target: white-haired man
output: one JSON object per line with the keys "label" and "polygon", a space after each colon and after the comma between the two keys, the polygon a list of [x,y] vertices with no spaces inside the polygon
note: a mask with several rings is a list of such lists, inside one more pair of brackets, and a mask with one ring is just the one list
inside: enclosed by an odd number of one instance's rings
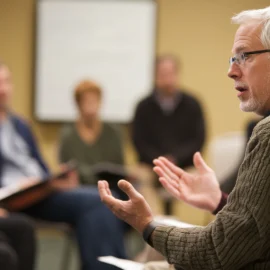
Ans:
{"label": "white-haired man", "polygon": [[[100,181],[99,187],[102,200],[111,208],[114,213],[137,229],[151,245],[168,259],[169,263],[174,264],[176,269],[234,269],[270,269],[270,141],[270,119],[268,116],[257,125],[248,144],[244,160],[240,168],[236,185],[229,197],[227,203],[218,214],[215,221],[205,227],[184,229],[172,227],[160,226],[153,222],[153,216],[147,203],[144,199],[130,184],[123,180],[119,182],[119,186],[129,195],[130,200],[126,202],[120,201],[113,198],[106,182]],[[233,17],[232,22],[240,25],[236,33],[232,51],[234,55],[230,60],[230,67],[228,76],[234,80],[238,98],[240,99],[240,108],[244,111],[252,111],[263,116],[270,108],[270,7],[264,9],[245,11]],[[161,183],[176,197],[181,198],[196,206],[206,209],[213,210],[220,204],[222,197],[213,172],[203,161],[198,153],[194,157],[195,166],[199,169],[199,176],[195,177],[178,168],[172,166],[167,160],[162,158],[155,161],[155,171],[159,174]],[[213,192],[210,197],[204,196],[210,193],[204,185],[194,186],[191,182],[207,182],[207,178],[213,185]]]}

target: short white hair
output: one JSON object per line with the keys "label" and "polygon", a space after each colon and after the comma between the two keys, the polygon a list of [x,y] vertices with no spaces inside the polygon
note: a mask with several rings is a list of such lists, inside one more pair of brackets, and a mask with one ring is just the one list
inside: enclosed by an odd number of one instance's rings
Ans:
{"label": "short white hair", "polygon": [[261,35],[261,41],[264,47],[268,49],[270,49],[270,6],[263,9],[249,10],[243,11],[236,15],[232,17],[232,23],[242,25],[242,24],[246,24],[254,22],[260,23],[263,25]]}

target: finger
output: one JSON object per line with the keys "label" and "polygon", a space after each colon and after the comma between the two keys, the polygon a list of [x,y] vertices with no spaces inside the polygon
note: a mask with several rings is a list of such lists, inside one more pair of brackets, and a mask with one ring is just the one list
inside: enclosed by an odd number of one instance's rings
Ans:
{"label": "finger", "polygon": [[165,178],[161,177],[160,179],[159,177],[159,180],[162,185],[165,189],[166,190],[173,196],[178,199],[179,199],[179,190],[173,186],[170,182],[168,182]]}
{"label": "finger", "polygon": [[179,188],[183,181],[186,185],[187,184],[189,183],[191,178],[190,177],[191,175],[185,171],[175,165],[167,159],[163,157],[160,157],[159,160],[165,164],[174,174],[176,176],[172,179],[175,183],[174,186],[178,188],[181,191]]}
{"label": "finger", "polygon": [[179,187],[179,183],[180,181],[179,180],[175,181],[167,178],[168,177],[161,176],[163,177],[159,177],[159,181],[161,178],[165,181],[166,181],[175,188],[178,189]]}
{"label": "finger", "polygon": [[179,187],[179,183],[184,179],[181,179],[175,175],[173,176],[175,177],[168,177],[168,175],[167,175],[163,172],[162,168],[158,167],[154,167],[154,169],[153,169],[159,176],[159,178],[163,178],[167,181],[171,183],[174,187],[174,188],[178,189]]}
{"label": "finger", "polygon": [[121,180],[118,182],[118,186],[122,191],[126,193],[131,200],[134,199],[136,199],[140,197],[141,195],[140,193],[135,190],[135,189],[128,181],[124,180]]}
{"label": "finger", "polygon": [[108,195],[112,196],[111,189],[110,191],[109,183],[106,181],[104,181],[105,188],[107,192]]}
{"label": "finger", "polygon": [[98,183],[98,187],[100,195],[102,202],[103,202],[112,210],[119,208],[121,205],[121,201],[115,198],[110,194],[107,191],[108,185],[107,181],[99,181]]}
{"label": "finger", "polygon": [[175,180],[168,177],[163,171],[160,167],[155,167],[152,169],[156,172],[160,179],[161,177],[163,178],[167,181],[171,183],[175,188],[177,188],[179,184],[179,180],[181,180],[176,177],[178,179],[175,179]]}
{"label": "finger", "polygon": [[164,175],[163,171],[158,165],[154,167],[153,170],[159,177],[163,177]]}
{"label": "finger", "polygon": [[203,173],[211,171],[211,169],[206,163],[199,152],[196,152],[194,155],[193,160],[195,168],[200,172],[198,173]]}
{"label": "finger", "polygon": [[108,191],[108,185],[107,181],[100,181],[102,180],[98,181],[98,188],[101,199],[102,201],[104,197],[110,195]]}
{"label": "finger", "polygon": [[155,165],[156,165],[153,169],[154,172],[160,177],[164,177],[165,175],[163,170],[159,164],[159,162],[156,162]]}
{"label": "finger", "polygon": [[175,165],[166,158],[164,157],[159,157],[159,160],[163,162],[164,164],[165,165],[174,173],[180,178],[185,174],[185,171]]}
{"label": "finger", "polygon": [[157,160],[155,163],[158,168],[159,168],[161,169],[157,171],[158,175],[161,176],[170,178],[170,180],[178,180],[179,177],[174,173],[173,173],[171,169],[167,167],[165,163],[160,160]]}

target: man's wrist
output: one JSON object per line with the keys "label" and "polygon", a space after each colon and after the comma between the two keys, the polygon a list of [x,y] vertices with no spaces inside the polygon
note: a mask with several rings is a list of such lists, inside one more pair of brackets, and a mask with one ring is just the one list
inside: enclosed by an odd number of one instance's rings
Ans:
{"label": "man's wrist", "polygon": [[151,237],[155,229],[159,226],[161,225],[157,222],[153,220],[154,221],[152,221],[147,225],[143,231],[143,237],[144,241],[148,243],[148,244],[152,246],[152,237]]}
{"label": "man's wrist", "polygon": [[227,201],[228,194],[227,194],[223,192],[221,192],[221,197],[219,203],[212,213],[212,214],[216,215],[221,209],[222,211],[222,208],[226,205]]}

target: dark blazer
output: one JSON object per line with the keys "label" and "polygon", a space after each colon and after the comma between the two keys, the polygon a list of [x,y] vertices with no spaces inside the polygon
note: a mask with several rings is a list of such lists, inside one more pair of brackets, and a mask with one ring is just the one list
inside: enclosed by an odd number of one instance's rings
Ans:
{"label": "dark blazer", "polygon": [[[33,158],[38,162],[40,166],[43,170],[45,174],[49,174],[49,169],[42,157],[38,148],[38,146],[35,138],[28,123],[25,120],[13,114],[11,116],[12,125],[13,124],[17,132],[27,144],[30,150],[31,156]],[[3,159],[1,151],[1,147],[0,149],[0,187],[1,185],[2,173],[3,163]]]}

